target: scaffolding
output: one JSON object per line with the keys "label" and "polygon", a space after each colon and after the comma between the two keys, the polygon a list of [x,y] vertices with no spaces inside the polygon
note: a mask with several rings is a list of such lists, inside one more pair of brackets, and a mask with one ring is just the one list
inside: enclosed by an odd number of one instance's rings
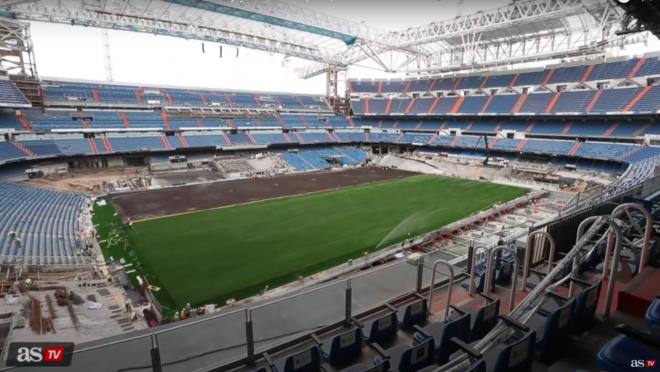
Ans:
{"label": "scaffolding", "polygon": [[38,77],[32,42],[30,34],[30,25],[25,22],[20,22],[0,17],[0,72],[4,75],[10,75],[26,79],[37,80]]}

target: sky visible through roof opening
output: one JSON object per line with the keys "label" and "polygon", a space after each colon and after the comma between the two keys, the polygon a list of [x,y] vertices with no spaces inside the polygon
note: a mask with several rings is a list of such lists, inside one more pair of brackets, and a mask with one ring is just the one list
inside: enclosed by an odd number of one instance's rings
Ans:
{"label": "sky visible through roof opening", "polygon": [[[224,45],[220,56],[221,44],[205,42],[203,51],[201,41],[187,40],[166,36],[109,30],[113,80],[118,83],[179,86],[221,89],[325,94],[325,75],[305,80],[299,79],[296,68],[308,66],[311,62],[294,58],[286,58],[282,55]],[[106,77],[102,30],[88,27],[32,22],[32,33],[38,70],[41,77],[47,77],[104,81]],[[415,0],[393,1],[341,0],[285,0],[291,3],[343,18],[366,23],[382,30],[401,30],[455,17],[458,13],[469,14],[483,9],[483,2],[466,0],[459,6],[459,0]],[[349,69],[349,78],[397,78],[404,74],[393,75],[362,66],[369,66],[370,62],[366,61]],[[658,41],[654,36],[651,43],[616,51],[621,55],[631,55],[658,50]],[[506,5],[507,1],[494,0],[488,2],[489,9]]]}

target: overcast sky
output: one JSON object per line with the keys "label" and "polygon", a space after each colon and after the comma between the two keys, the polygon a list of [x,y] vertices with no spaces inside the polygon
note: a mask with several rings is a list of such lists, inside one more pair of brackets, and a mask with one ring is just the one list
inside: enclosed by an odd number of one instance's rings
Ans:
{"label": "overcast sky", "polygon": [[[257,90],[325,94],[325,75],[306,80],[299,79],[294,70],[311,63],[291,57],[285,65],[281,55],[242,48],[223,46],[223,55],[220,59],[220,44],[205,42],[205,53],[202,52],[202,42],[155,35],[109,30],[112,73],[115,82],[154,85],[168,85],[222,89]],[[40,76],[90,80],[105,80],[106,74],[101,30],[87,27],[33,22],[31,29],[38,69]],[[465,1],[461,7],[457,7],[457,0],[415,0],[379,2],[379,11],[375,11],[374,2],[351,0],[309,0],[309,5],[303,0],[287,0],[303,6],[309,6],[326,13],[360,22],[364,22],[382,29],[403,29],[457,16],[457,12],[470,13],[483,8],[483,2]],[[349,70],[350,78],[380,78],[393,76],[377,71],[360,67]],[[626,54],[636,54],[658,49],[658,43],[656,39],[652,44],[622,51]],[[489,0],[488,7],[498,7],[506,4],[507,0]]]}

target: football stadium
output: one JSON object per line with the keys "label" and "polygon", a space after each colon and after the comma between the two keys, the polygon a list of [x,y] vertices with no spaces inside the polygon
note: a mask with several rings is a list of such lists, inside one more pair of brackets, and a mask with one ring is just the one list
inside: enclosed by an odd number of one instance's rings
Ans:
{"label": "football stadium", "polygon": [[659,370],[660,353],[660,3],[652,0],[412,0],[403,2],[264,0],[0,0],[0,371],[30,371],[49,366],[68,371],[242,371],[271,372],[604,371]]}

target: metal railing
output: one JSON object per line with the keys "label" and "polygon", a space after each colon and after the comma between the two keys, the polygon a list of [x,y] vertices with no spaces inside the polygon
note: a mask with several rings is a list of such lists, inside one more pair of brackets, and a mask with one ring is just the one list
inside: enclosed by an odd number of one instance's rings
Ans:
{"label": "metal railing", "polygon": [[[456,262],[436,262],[430,269],[417,261],[413,262],[405,260],[386,264],[377,268],[300,291],[285,297],[243,308],[206,316],[163,327],[155,331],[136,331],[133,336],[105,342],[88,344],[74,351],[71,371],[87,371],[91,365],[103,365],[116,370],[155,370],[161,367],[166,371],[172,368],[192,370],[218,368],[242,360],[249,360],[259,353],[277,345],[295,340],[319,329],[346,321],[349,317],[376,309],[397,298],[419,291],[424,286],[435,286],[436,265],[443,264],[450,266]],[[520,318],[529,313],[539,299],[573,259],[583,252],[582,248],[602,224],[611,222],[611,217],[598,217],[586,233],[580,235],[577,243],[564,259],[549,268],[548,274],[511,313],[511,317]],[[494,329],[494,333],[481,340],[476,347],[481,350],[492,344],[498,338],[494,336],[504,331],[504,325],[499,325]],[[648,183],[660,181],[660,176],[644,181],[618,195],[646,187]],[[508,244],[525,235],[516,233],[505,237],[503,243]],[[480,248],[488,253],[490,270],[495,246]],[[614,264],[618,262],[619,237],[614,248]],[[515,279],[510,294],[516,295]],[[453,267],[448,274],[451,281],[454,275]],[[515,254],[515,271],[520,267]],[[612,288],[607,288],[607,295],[610,300]],[[529,247],[526,256],[532,254]],[[2,371],[15,369],[4,367]]]}
{"label": "metal railing", "polygon": [[636,163],[632,163],[620,177],[616,181],[609,185],[602,186],[597,190],[593,192],[591,196],[585,197],[579,193],[567,203],[565,207],[561,210],[560,215],[564,215],[593,206],[629,193],[631,189],[635,189],[641,185],[658,178],[659,176],[655,175],[655,167],[660,164],[660,155],[655,156]]}

